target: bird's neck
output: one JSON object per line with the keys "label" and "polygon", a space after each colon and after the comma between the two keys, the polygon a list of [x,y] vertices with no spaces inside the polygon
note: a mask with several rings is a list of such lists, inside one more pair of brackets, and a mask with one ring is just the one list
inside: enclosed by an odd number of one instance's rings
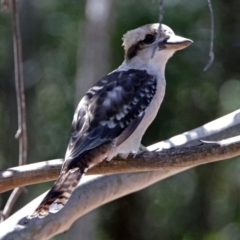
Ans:
{"label": "bird's neck", "polygon": [[146,70],[149,74],[157,76],[164,79],[165,77],[165,68],[167,60],[167,59],[163,61],[164,60],[159,61],[155,58],[148,61],[145,61],[140,58],[136,57],[129,61],[125,59],[123,63],[119,66],[118,70],[126,70],[133,69]]}

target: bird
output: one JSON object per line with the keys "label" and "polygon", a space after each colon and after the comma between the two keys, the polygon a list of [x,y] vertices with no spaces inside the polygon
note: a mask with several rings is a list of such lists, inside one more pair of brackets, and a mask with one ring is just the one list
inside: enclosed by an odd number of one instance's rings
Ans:
{"label": "bird", "polygon": [[124,59],[123,63],[116,69],[105,76],[90,88],[80,101],[75,111],[72,123],[71,135],[60,174],[53,186],[47,194],[40,204],[29,218],[42,218],[46,216],[50,213],[55,213],[62,209],[69,199],[80,180],[87,170],[105,160],[109,161],[116,155],[126,158],[131,153],[135,155],[138,153],[143,135],[157,114],[164,97],[166,84],[165,77],[165,67],[168,60],[176,51],[187,47],[194,42],[189,39],[176,35],[171,28],[164,24],[155,23],[145,25],[129,31],[123,35]]}

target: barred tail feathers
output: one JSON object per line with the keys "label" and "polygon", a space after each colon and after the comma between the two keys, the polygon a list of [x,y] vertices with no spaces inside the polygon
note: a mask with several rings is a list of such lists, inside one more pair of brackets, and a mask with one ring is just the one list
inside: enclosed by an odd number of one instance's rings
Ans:
{"label": "barred tail feathers", "polygon": [[39,217],[40,218],[47,216],[49,213],[55,213],[62,209],[71,196],[73,192],[81,178],[84,172],[79,168],[74,168],[65,173],[61,173],[59,177],[56,181],[53,186],[42,201],[40,205],[37,208],[32,215],[29,216],[29,218]]}

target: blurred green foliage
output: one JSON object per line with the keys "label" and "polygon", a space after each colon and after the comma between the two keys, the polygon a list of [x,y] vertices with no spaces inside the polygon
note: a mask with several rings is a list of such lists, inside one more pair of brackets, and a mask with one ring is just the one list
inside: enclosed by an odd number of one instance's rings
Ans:
{"label": "blurred green foliage", "polygon": [[[240,2],[236,0],[228,1],[213,1],[215,17],[215,61],[207,72],[202,71],[208,60],[210,25],[210,19],[207,1],[200,0],[164,1],[165,6],[164,23],[173,28],[176,33],[194,40],[194,44],[185,50],[175,54],[168,64],[166,71],[167,86],[166,95],[158,116],[143,138],[143,144],[148,145],[192,129],[237,109],[240,107]],[[239,163],[235,160],[210,164],[191,170],[165,180],[146,189],[108,204],[100,208],[100,226],[98,230],[98,240],[132,239],[147,240],[154,239],[213,240],[240,239],[240,191]],[[29,162],[34,162],[63,157],[69,139],[70,127],[75,106],[75,81],[78,48],[82,38],[82,30],[85,24],[85,1],[50,0],[32,1],[21,0],[21,26],[23,46],[23,58],[26,95],[29,150]],[[8,13],[0,12],[0,169],[18,165],[18,143],[14,138],[17,127],[17,121],[12,42],[11,19]],[[110,34],[112,58],[110,70],[115,68],[123,61],[123,50],[121,46],[121,38],[126,31],[145,24],[158,21],[158,1],[137,0],[119,1],[115,0],[112,14],[114,26]],[[16,206],[16,210],[48,188],[51,183],[28,187],[28,193],[22,195]],[[9,194],[0,195],[0,205],[2,209]],[[68,239],[63,234],[54,239]]]}

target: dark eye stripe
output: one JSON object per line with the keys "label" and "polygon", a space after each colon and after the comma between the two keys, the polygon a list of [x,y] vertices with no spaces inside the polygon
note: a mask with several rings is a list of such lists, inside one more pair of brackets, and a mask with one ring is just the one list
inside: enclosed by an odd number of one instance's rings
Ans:
{"label": "dark eye stripe", "polygon": [[136,56],[139,50],[141,50],[146,45],[152,44],[155,40],[155,36],[151,34],[147,34],[145,37],[145,39],[143,40],[138,41],[137,43],[131,46],[128,50],[126,54],[126,59],[129,60],[130,60]]}
{"label": "dark eye stripe", "polygon": [[142,49],[143,45],[142,41],[140,41],[130,47],[127,52],[126,57],[127,60],[130,60],[136,56],[138,51]]}

